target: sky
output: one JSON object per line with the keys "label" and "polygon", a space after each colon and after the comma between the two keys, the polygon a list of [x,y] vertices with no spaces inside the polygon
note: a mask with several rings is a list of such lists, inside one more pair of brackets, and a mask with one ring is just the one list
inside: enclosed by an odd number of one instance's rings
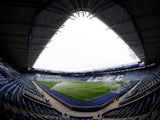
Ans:
{"label": "sky", "polygon": [[33,67],[34,68],[49,70],[57,71],[70,72],[81,72],[85,71],[105,69],[109,67],[118,66],[128,64],[136,63],[140,60],[138,58],[125,42],[113,31],[105,24],[100,20],[98,18],[94,17],[91,14],[89,17],[89,13],[79,12],[79,14],[76,13],[72,14],[76,17],[71,16],[61,27],[57,32],[52,38],[38,58]]}

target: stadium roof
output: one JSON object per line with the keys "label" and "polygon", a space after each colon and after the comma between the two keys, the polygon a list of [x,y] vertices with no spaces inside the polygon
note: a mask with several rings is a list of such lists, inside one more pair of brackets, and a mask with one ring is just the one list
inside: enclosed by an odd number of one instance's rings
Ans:
{"label": "stadium roof", "polygon": [[74,13],[80,11],[87,11],[100,19],[105,23],[119,35],[132,49],[140,59],[141,61],[145,61],[147,63],[160,62],[160,34],[160,1],[158,0],[2,0],[0,6],[0,51],[1,57],[12,65],[20,69],[26,69],[32,66],[41,52],[45,47],[45,46],[66,20]]}

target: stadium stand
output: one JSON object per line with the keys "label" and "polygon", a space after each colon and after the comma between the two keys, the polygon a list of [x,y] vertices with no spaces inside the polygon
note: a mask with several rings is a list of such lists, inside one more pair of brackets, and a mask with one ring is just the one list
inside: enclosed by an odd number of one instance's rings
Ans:
{"label": "stadium stand", "polygon": [[[160,53],[159,55],[160,47],[160,1],[158,0],[1,0],[0,5],[0,83],[0,120],[53,120],[57,119],[62,120],[70,119],[77,120],[89,120],[93,119],[116,120],[160,120]],[[31,73],[28,69],[32,67],[38,57],[50,40],[52,36],[58,33],[59,29],[63,27],[63,23],[68,19],[74,19],[74,14],[79,14],[79,12],[90,12],[88,18],[91,19],[96,16],[104,23],[108,25],[108,29],[114,30],[118,37],[122,38],[135,53],[140,60],[140,64],[131,65],[127,67],[123,65],[118,68],[109,68],[106,72],[105,70],[89,71],[87,74],[83,73],[70,73],[60,72],[52,73],[49,71],[33,71],[34,74],[32,79],[28,78],[25,74]],[[111,97],[103,99],[107,101],[120,94],[120,96],[115,100],[118,105],[114,107],[114,102],[110,102],[106,107],[96,111],[90,112],[84,111],[86,112],[73,111],[68,108],[65,114],[54,108],[55,105],[51,103],[33,83],[32,81],[37,73],[50,75],[49,80],[55,79],[55,81],[63,80],[64,81],[95,81],[114,80],[112,81],[121,80],[140,80],[134,87],[128,86],[118,93],[112,94]],[[43,87],[41,87],[45,94],[50,93]],[[90,102],[85,104],[87,106],[94,104]],[[39,75],[39,79],[43,79],[43,77]],[[151,72],[156,68],[155,72]],[[97,102],[99,103],[103,101],[103,100]]]}
{"label": "stadium stand", "polygon": [[29,120],[29,119],[46,120],[54,119],[59,116],[61,116],[61,113],[52,107],[48,100],[44,98],[43,94],[42,94],[38,91],[34,85],[29,79],[19,76],[15,76],[12,78],[13,76],[9,76],[8,72],[6,73],[1,68],[0,75],[0,99],[1,103],[0,104],[1,105],[0,110],[0,115],[4,117],[2,118],[8,120],[14,119],[12,120],[20,120],[24,119]]}
{"label": "stadium stand", "polygon": [[105,72],[106,73],[97,74],[96,72],[90,75],[86,75],[86,76],[84,75],[80,76],[82,75],[77,76],[71,75],[73,76],[68,76],[60,74],[58,75],[48,75],[43,73],[31,74],[27,74],[28,77],[32,79],[36,78],[36,80],[40,80],[41,81],[45,80],[47,81],[64,82],[74,82],[72,81],[78,82],[76,81],[81,82],[99,82],[116,81],[121,81],[140,80],[144,78],[149,74],[156,68],[154,67],[144,68],[138,67],[134,70],[132,70],[128,69],[128,70],[124,72],[125,71],[119,72],[120,71],[116,72],[116,71],[112,73],[108,72],[107,73]]}
{"label": "stadium stand", "polygon": [[[160,73],[158,67],[154,72],[142,79],[137,81],[136,80],[129,85],[128,85],[118,92],[109,94],[101,97],[82,104],[72,101],[69,99],[54,92],[49,89],[42,86],[39,82],[34,80],[35,83],[39,86],[47,93],[64,105],[73,110],[81,112],[95,112],[102,109],[108,105],[113,103],[113,101],[118,99],[122,96],[125,96],[120,102],[118,107],[105,112],[102,115],[103,118],[127,118],[131,119],[134,118],[141,119],[141,116],[144,116],[144,118],[153,118],[158,119],[160,115],[159,115],[158,111],[160,106],[159,102],[160,100],[159,94]],[[28,77],[27,75],[22,75],[13,69],[8,67],[7,65],[3,65],[0,70],[0,102],[1,100],[0,114],[3,118],[7,120],[12,119],[18,119],[16,120],[24,119],[28,120],[29,119],[36,119],[41,120],[43,119],[47,120],[56,119],[61,119],[63,120],[61,112],[55,109],[39,90],[36,87],[33,83]],[[90,120],[94,117],[86,117],[68,116],[73,120],[79,120],[83,119],[86,120]],[[130,93],[126,94],[135,84],[139,83]],[[86,78],[82,77],[83,81],[91,78],[87,76]],[[71,77],[71,79],[73,78],[75,77]],[[66,77],[61,77],[64,78]]]}
{"label": "stadium stand", "polygon": [[126,95],[124,99],[120,102],[120,106],[118,107],[119,108],[113,109],[103,114],[103,117],[110,118],[126,118],[138,116],[146,114],[146,119],[150,117],[151,118],[153,118],[152,114],[157,110],[159,110],[160,106],[160,94],[159,89],[160,91],[159,83],[160,85],[160,80],[159,67],[155,72],[143,79],[139,85],[129,94]]}

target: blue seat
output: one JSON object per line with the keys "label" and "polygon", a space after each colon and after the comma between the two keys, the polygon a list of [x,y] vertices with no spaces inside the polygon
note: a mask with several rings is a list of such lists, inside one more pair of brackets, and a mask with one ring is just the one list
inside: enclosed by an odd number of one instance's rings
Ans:
{"label": "blue seat", "polygon": [[2,97],[6,90],[16,83],[16,81],[9,83],[0,88],[0,97]]}
{"label": "blue seat", "polygon": [[5,99],[8,100],[10,99],[11,94],[13,90],[17,87],[18,83],[16,83],[9,88],[7,90],[5,94]]}
{"label": "blue seat", "polygon": [[12,103],[16,103],[16,97],[18,94],[18,90],[19,90],[21,85],[18,84],[17,86],[13,91],[11,95],[11,101]]}

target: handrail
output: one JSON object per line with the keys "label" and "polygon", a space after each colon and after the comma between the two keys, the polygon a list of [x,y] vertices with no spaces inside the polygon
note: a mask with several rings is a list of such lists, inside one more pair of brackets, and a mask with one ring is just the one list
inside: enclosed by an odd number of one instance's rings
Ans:
{"label": "handrail", "polygon": [[50,104],[45,102],[38,99],[36,99],[32,96],[29,95],[24,92],[23,93],[23,97],[24,97],[39,104],[44,105],[50,108],[52,108]]}
{"label": "handrail", "polygon": [[120,102],[120,106],[122,106],[130,104],[138,100],[143,98],[157,90],[160,89],[160,82],[157,83],[151,87],[142,92],[138,93],[135,95],[131,97],[130,97],[124,101]]}

